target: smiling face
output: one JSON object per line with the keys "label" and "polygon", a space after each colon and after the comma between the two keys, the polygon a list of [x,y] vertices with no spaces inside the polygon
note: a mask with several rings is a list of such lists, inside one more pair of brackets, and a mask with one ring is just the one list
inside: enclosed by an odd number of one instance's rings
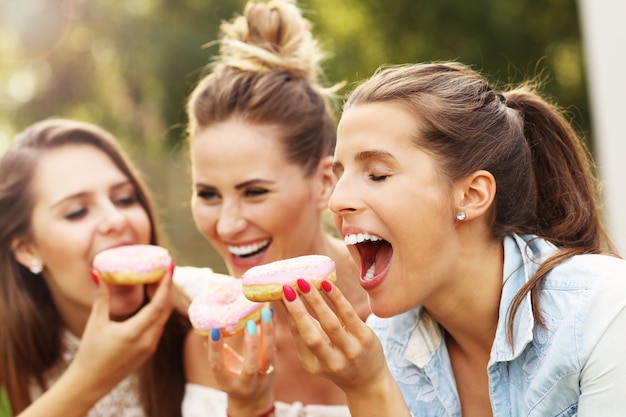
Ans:
{"label": "smiling face", "polygon": [[388,102],[356,105],[344,112],[338,127],[338,140],[333,168],[339,179],[329,203],[338,228],[342,233],[352,255],[361,266],[361,284],[368,292],[372,311],[383,318],[404,312],[444,292],[451,269],[459,249],[455,227],[453,206],[449,181],[437,169],[435,160],[427,153],[419,149],[412,141],[419,129],[419,120],[399,104]]}
{"label": "smiling face", "polygon": [[193,194],[192,199],[192,210],[197,227],[224,259],[231,275],[240,277],[250,267],[286,258],[307,254],[322,234],[320,213],[327,205],[327,197],[323,197],[319,172],[307,178],[300,166],[288,163],[280,139],[280,131],[274,126],[254,125],[232,117],[227,121],[212,125],[200,131],[192,140],[191,147]]}
{"label": "smiling face", "polygon": [[[31,221],[32,239],[16,249],[16,258],[28,268],[32,259],[37,259],[44,266],[43,277],[46,281],[56,305],[67,327],[80,336],[90,311],[97,289],[90,277],[89,269],[94,255],[105,248],[132,243],[149,243],[152,229],[147,213],[138,201],[135,188],[105,153],[93,146],[70,144],[51,150],[40,159],[32,183],[32,190],[35,200]],[[143,301],[144,291],[142,286],[115,287],[111,289],[111,316],[124,317],[137,310]]]}

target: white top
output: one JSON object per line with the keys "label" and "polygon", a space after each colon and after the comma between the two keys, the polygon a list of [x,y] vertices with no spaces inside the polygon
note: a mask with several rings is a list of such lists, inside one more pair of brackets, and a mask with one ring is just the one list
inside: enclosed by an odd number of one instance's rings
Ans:
{"label": "white top", "polygon": [[[224,392],[214,389],[195,384],[187,384],[183,401],[183,417],[204,417],[208,416],[221,417],[226,417],[227,401],[227,396]],[[311,405],[304,405],[299,402],[289,404],[281,402],[275,402],[276,409],[275,412],[276,417],[350,417],[350,413],[347,406]]]}
{"label": "white top", "polygon": [[[137,375],[132,374],[122,381],[112,390],[107,395],[100,399],[90,411],[86,415],[86,417],[146,417],[140,403],[139,392],[139,384]],[[61,359],[58,365],[48,371],[44,377],[47,387],[51,386],[60,378],[76,355],[81,340],[69,331],[64,331],[62,337],[62,346]],[[31,399],[34,400],[44,393],[39,386],[36,382],[31,383],[30,392]]]}

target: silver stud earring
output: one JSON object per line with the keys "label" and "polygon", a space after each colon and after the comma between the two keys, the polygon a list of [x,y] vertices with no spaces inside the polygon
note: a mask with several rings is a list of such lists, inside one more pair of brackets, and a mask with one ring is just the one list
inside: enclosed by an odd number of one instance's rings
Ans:
{"label": "silver stud earring", "polygon": [[34,260],[31,265],[29,269],[33,274],[37,275],[41,273],[43,269],[43,267],[38,261]]}
{"label": "silver stud earring", "polygon": [[456,215],[456,219],[459,221],[461,221],[465,220],[466,216],[466,213],[463,211],[459,211]]}

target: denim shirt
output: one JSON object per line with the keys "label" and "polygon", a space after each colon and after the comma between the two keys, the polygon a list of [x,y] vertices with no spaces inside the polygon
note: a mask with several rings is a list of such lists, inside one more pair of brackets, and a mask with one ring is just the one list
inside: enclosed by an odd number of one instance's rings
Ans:
{"label": "denim shirt", "polygon": [[[555,247],[542,239],[513,235],[504,239],[504,260],[503,282],[498,325],[488,364],[489,392],[494,416],[600,416],[626,415],[626,386],[623,379],[602,382],[602,372],[591,366],[586,370],[587,362],[600,363],[607,369],[617,362],[625,363],[626,346],[609,344],[609,355],[604,350],[590,361],[590,356],[601,338],[616,335],[621,342],[626,338],[620,335],[626,333],[626,261],[603,255],[580,255],[561,263],[548,274],[543,285],[540,306],[545,327],[538,326],[533,319],[530,295],[526,296],[515,315],[513,343],[507,341],[508,312],[511,301],[520,288],[533,276],[540,262],[555,252]],[[382,342],[389,367],[399,385],[409,409],[415,417],[461,416],[461,406],[442,328],[420,305],[408,312],[386,319],[370,316],[367,321]],[[602,398],[602,391],[621,381],[620,392],[614,392],[612,402]],[[588,381],[597,396],[590,395],[583,412],[581,396]]]}

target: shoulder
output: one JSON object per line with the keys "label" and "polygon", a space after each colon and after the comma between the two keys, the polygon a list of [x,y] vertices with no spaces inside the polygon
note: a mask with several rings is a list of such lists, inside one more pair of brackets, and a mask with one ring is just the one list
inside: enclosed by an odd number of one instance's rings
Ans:
{"label": "shoulder", "polygon": [[569,325],[580,355],[580,359],[584,361],[587,356],[614,326],[615,320],[626,311],[626,260],[606,255],[594,255],[590,254],[575,256],[556,266],[548,275],[543,285],[541,299],[542,312],[548,320],[547,326],[551,325],[550,321],[556,319]]}

